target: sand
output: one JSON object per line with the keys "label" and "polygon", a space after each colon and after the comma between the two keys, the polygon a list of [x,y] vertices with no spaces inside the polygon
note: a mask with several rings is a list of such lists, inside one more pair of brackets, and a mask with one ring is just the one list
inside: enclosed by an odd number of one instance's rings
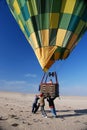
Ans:
{"label": "sand", "polygon": [[38,111],[36,114],[32,114],[31,110],[32,108],[32,104],[34,100],[35,95],[33,94],[12,93],[10,93],[12,92],[0,92],[0,130],[87,130],[87,97],[69,96],[63,96],[59,98],[56,98],[54,102],[55,102],[56,110],[57,114],[57,118],[53,118],[48,105],[48,103],[45,99],[46,106],[45,104],[45,108],[48,118],[46,118],[42,117],[40,109]]}

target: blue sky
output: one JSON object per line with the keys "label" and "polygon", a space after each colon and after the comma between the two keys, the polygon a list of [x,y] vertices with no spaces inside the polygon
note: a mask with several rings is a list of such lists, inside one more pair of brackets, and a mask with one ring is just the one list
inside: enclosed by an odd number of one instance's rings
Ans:
{"label": "blue sky", "polygon": [[[5,0],[0,0],[0,91],[9,91],[20,92],[33,93],[37,93],[38,91],[38,87],[42,78],[43,74],[43,72],[30,45],[28,43],[26,39],[20,29],[9,10]],[[62,61],[58,61],[51,67],[49,71],[56,71],[58,75],[58,78],[60,86],[60,95],[78,95],[87,96],[87,33],[85,33],[85,34],[82,38],[79,43],[67,59]]]}

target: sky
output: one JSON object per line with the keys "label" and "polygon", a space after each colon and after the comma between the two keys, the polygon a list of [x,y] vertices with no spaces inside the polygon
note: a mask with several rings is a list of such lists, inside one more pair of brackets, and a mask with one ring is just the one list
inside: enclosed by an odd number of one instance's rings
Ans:
{"label": "sky", "polygon": [[[44,73],[40,66],[38,61],[31,47],[28,43],[24,35],[20,29],[18,25],[10,12],[5,0],[0,0],[0,91],[20,92],[25,93],[38,93],[38,88]],[[58,81],[60,86],[60,97],[61,95],[80,96],[87,96],[87,32],[86,32],[76,47],[71,53],[69,57],[65,60],[55,62],[55,64],[53,64],[49,71],[56,71],[58,77]]]}

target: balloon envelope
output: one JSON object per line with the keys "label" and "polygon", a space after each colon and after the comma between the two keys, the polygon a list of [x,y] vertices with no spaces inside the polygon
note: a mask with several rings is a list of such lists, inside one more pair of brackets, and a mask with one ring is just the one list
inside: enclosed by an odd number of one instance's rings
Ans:
{"label": "balloon envelope", "polygon": [[63,59],[67,58],[70,53],[77,44],[80,39],[84,33],[87,29],[87,1],[85,0],[7,0],[7,2],[12,13],[20,27],[28,41],[32,47],[41,66],[44,71],[47,71],[56,60]]}

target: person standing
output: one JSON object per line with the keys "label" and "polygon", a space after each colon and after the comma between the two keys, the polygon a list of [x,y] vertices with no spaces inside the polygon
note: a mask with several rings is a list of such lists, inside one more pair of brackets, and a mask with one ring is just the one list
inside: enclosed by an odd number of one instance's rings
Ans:
{"label": "person standing", "polygon": [[54,102],[54,98],[52,98],[49,94],[47,97],[48,104],[49,102],[49,107],[53,116],[53,117],[57,117],[55,107]]}
{"label": "person standing", "polygon": [[43,117],[47,118],[47,115],[44,109],[45,103],[44,98],[44,94],[42,92],[40,95],[40,101],[39,99],[40,103],[41,111]]}
{"label": "person standing", "polygon": [[32,113],[36,113],[39,108],[40,104],[38,103],[39,97],[38,95],[35,95],[35,99],[32,106]]}
{"label": "person standing", "polygon": [[53,82],[51,78],[47,83],[49,84],[53,84]]}

